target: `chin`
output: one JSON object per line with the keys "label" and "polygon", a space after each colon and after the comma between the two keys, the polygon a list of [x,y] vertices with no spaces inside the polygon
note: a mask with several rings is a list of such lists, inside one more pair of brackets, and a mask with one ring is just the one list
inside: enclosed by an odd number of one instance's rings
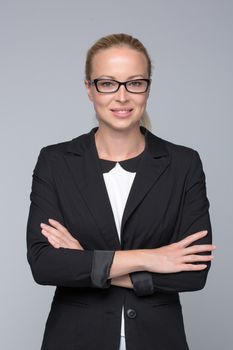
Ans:
{"label": "chin", "polygon": [[137,128],[141,127],[140,126],[140,122],[137,122],[133,123],[120,123],[108,124],[107,126],[108,128],[113,130],[116,131],[127,131]]}

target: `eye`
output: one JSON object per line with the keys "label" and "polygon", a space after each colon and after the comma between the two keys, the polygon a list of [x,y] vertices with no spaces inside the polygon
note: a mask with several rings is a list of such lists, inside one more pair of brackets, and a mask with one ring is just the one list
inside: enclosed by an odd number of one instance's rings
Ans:
{"label": "eye", "polygon": [[144,82],[140,80],[132,80],[134,81],[130,81],[128,85],[134,87],[141,87],[142,86]]}
{"label": "eye", "polygon": [[117,84],[113,81],[109,80],[100,80],[98,83],[100,87],[106,88],[111,87],[113,87]]}

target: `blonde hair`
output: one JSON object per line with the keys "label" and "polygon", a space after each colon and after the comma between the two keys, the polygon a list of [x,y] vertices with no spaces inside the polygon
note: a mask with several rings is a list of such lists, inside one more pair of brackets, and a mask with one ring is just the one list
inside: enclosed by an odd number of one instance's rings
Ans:
{"label": "blonde hair", "polygon": [[[113,34],[105,36],[96,41],[90,48],[87,53],[86,57],[85,70],[85,76],[86,80],[91,80],[92,65],[92,61],[94,56],[100,51],[108,49],[113,47],[117,47],[126,46],[137,51],[143,53],[146,58],[148,66],[148,77],[151,78],[152,70],[152,66],[150,57],[147,50],[143,44],[136,38],[130,35],[122,33],[117,34]],[[141,119],[141,125],[145,127],[151,131],[151,122],[149,117],[146,111],[145,112]]]}

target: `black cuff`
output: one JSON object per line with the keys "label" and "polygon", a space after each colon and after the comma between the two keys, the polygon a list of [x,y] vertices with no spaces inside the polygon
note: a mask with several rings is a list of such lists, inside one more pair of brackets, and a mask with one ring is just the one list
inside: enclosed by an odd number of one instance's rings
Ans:
{"label": "black cuff", "polygon": [[94,250],[92,265],[91,275],[91,279],[93,286],[93,287],[102,288],[109,288],[111,284],[111,279],[108,279],[109,274],[110,270],[113,260],[115,252],[115,251],[98,250]]}
{"label": "black cuff", "polygon": [[152,277],[151,273],[147,271],[138,271],[129,274],[132,282],[134,291],[137,296],[143,296],[150,295],[154,293],[154,289]]}

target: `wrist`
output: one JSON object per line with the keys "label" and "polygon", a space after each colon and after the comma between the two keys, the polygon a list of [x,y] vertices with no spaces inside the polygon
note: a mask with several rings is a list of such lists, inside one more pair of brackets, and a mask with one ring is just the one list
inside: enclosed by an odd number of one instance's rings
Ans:
{"label": "wrist", "polygon": [[127,275],[116,277],[111,279],[111,285],[127,288],[128,288],[132,289],[133,287],[129,274]]}
{"label": "wrist", "polygon": [[140,249],[142,250],[138,250],[138,258],[140,259],[141,263],[141,270],[139,271],[149,271],[149,269],[151,262],[151,249]]}
{"label": "wrist", "polygon": [[115,251],[115,253],[114,257],[109,276],[109,278],[120,277],[118,276],[126,275],[132,272],[141,271],[145,270],[144,269],[144,263],[142,260],[142,250],[129,250],[125,251]]}

